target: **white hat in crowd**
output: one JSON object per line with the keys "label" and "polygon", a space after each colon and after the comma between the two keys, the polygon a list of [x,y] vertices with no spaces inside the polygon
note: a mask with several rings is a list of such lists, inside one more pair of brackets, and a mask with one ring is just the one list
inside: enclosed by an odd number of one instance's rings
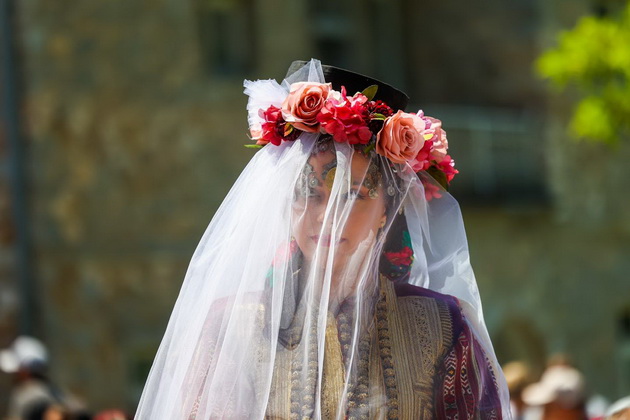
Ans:
{"label": "white hat in crowd", "polygon": [[612,418],[615,414],[619,414],[625,410],[630,410],[630,396],[627,396],[617,401],[611,405],[608,409],[606,413],[606,418]]}
{"label": "white hat in crowd", "polygon": [[555,365],[546,369],[539,382],[533,384],[524,389],[522,396],[524,402],[531,406],[542,406],[554,401],[568,408],[572,408],[583,402],[586,398],[584,377],[579,371],[572,367],[564,365]]}
{"label": "white hat in crowd", "polygon": [[0,350],[0,370],[6,373],[14,373],[21,369],[27,369],[33,371],[39,371],[44,370],[48,362],[48,355],[47,350],[42,342],[35,338],[27,336],[20,336],[14,340],[10,347]]}

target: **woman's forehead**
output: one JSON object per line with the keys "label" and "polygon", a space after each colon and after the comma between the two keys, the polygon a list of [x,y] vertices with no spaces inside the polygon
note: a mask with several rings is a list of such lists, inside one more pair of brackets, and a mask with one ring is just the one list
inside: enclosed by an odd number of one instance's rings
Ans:
{"label": "woman's forehead", "polygon": [[[335,153],[329,150],[311,155],[308,161],[318,176],[324,176],[333,168],[337,168],[337,158]],[[351,172],[353,180],[357,180],[360,183],[368,169],[370,163],[370,159],[362,154],[356,152],[352,154],[351,161]]]}

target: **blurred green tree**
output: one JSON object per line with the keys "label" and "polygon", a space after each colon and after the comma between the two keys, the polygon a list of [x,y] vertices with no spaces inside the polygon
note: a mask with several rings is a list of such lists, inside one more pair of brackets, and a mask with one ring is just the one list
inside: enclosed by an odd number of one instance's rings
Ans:
{"label": "blurred green tree", "polygon": [[546,51],[537,59],[536,66],[537,72],[543,77],[551,80],[554,85],[562,90],[571,85],[576,86],[579,93],[580,99],[574,110],[570,124],[570,132],[578,138],[614,144],[630,134],[630,0],[623,9],[615,15],[602,17],[588,16],[581,18],[573,29],[559,33],[559,45]]}

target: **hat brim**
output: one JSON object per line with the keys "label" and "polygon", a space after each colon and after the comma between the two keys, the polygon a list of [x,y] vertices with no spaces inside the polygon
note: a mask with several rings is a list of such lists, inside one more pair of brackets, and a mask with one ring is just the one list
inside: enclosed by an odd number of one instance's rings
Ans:
{"label": "hat brim", "polygon": [[16,373],[19,369],[19,361],[17,357],[13,351],[6,349],[4,350],[0,350],[0,370],[6,373]]}
{"label": "hat brim", "polygon": [[527,404],[533,406],[540,406],[545,405],[553,401],[556,396],[554,390],[544,385],[544,383],[540,382],[539,383],[535,383],[527,387],[523,390],[522,397],[523,401]]}

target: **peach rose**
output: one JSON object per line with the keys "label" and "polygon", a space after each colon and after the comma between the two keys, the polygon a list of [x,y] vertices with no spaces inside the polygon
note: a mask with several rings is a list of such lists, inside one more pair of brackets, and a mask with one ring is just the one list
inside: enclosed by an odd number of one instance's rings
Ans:
{"label": "peach rose", "polygon": [[431,125],[429,130],[432,131],[432,135],[431,139],[433,142],[433,146],[431,151],[431,155],[432,159],[439,163],[443,160],[447,153],[448,147],[448,143],[445,131],[441,128],[442,124],[440,120],[430,117],[424,117],[429,121]]}
{"label": "peach rose", "polygon": [[319,123],[317,120],[317,115],[323,107],[326,100],[332,88],[331,83],[298,82],[292,84],[288,95],[282,105],[282,114],[285,121],[290,123],[296,128],[308,132],[319,132]]}
{"label": "peach rose", "polygon": [[377,135],[376,146],[376,152],[396,163],[405,163],[415,158],[424,144],[425,140],[423,136],[423,132],[425,128],[425,123],[420,116],[399,110],[396,114],[386,119],[382,128]]}
{"label": "peach rose", "polygon": [[249,129],[250,131],[250,136],[252,140],[255,140],[257,145],[264,145],[268,143],[269,141],[262,139],[263,132],[261,124],[256,123],[251,125]]}

